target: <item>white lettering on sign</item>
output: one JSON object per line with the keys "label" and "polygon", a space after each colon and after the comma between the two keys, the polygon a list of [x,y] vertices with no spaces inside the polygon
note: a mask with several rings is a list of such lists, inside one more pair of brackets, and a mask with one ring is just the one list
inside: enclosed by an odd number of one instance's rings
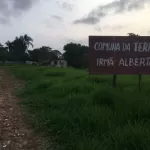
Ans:
{"label": "white lettering on sign", "polygon": [[119,66],[124,66],[124,60],[122,59],[120,59],[119,64]]}
{"label": "white lettering on sign", "polygon": [[144,43],[139,42],[135,42],[134,45],[134,51],[137,52],[150,52],[150,43],[142,42]]}
{"label": "white lettering on sign", "polygon": [[140,58],[140,64],[138,65],[143,66],[147,65],[145,63],[146,59],[144,58]]}
{"label": "white lettering on sign", "polygon": [[150,66],[150,57],[145,57],[147,58],[121,58],[118,65],[120,66],[129,67],[135,66],[136,67],[141,66],[145,67],[143,66]]}
{"label": "white lettering on sign", "polygon": [[106,51],[120,51],[121,48],[119,43],[113,43],[101,42],[97,42],[94,44],[94,48],[96,51],[101,50],[99,51],[104,51],[106,48]]}
{"label": "white lettering on sign", "polygon": [[100,66],[113,66],[114,64],[113,58],[112,57],[108,58],[107,59],[105,58],[97,58],[97,64],[98,68]]}
{"label": "white lettering on sign", "polygon": [[134,52],[150,52],[150,43],[145,42],[141,42],[127,43],[122,43],[106,42],[96,42],[94,45],[94,49],[97,51],[105,51],[103,50],[108,51],[129,51],[130,53],[131,49],[131,47]]}
{"label": "white lettering on sign", "polygon": [[130,43],[123,43],[122,47],[122,51],[130,51]]}

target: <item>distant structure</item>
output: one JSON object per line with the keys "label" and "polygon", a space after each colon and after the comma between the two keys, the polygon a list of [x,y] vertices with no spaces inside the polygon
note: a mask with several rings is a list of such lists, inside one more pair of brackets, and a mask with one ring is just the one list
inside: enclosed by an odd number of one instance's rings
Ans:
{"label": "distant structure", "polygon": [[32,65],[38,65],[40,64],[34,61],[26,61],[25,64]]}
{"label": "distant structure", "polygon": [[32,65],[33,63],[33,61],[27,61],[24,63]]}
{"label": "distant structure", "polygon": [[64,58],[63,55],[59,55],[57,60],[51,61],[36,62],[34,61],[26,61],[25,64],[31,65],[35,65],[40,66],[41,65],[55,67],[61,67],[66,68],[67,66],[67,62]]}
{"label": "distant structure", "polygon": [[50,66],[53,67],[62,67],[66,68],[67,66],[67,61],[65,60],[54,60],[56,61],[52,61]]}
{"label": "distant structure", "polygon": [[61,67],[66,68],[67,66],[67,62],[64,58],[63,55],[60,55],[58,58],[58,60],[55,60],[51,62],[50,66],[53,67]]}

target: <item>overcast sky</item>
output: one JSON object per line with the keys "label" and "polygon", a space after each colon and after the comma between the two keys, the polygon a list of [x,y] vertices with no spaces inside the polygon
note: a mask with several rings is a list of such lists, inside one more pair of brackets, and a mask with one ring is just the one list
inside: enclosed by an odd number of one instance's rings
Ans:
{"label": "overcast sky", "polygon": [[28,34],[30,36],[34,39],[34,46],[38,47],[43,45],[53,47],[51,48],[62,50],[64,45],[68,42],[78,42],[82,44],[88,44],[88,35],[127,35],[127,33],[132,32],[142,35],[150,35],[150,23],[149,19],[150,9],[150,0],[0,0],[0,43],[4,44],[8,40],[13,40],[17,36],[24,34]]}

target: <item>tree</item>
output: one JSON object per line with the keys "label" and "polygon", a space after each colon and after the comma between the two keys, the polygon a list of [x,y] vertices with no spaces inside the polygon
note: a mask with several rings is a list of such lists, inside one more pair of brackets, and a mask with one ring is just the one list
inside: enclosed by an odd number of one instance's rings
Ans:
{"label": "tree", "polygon": [[8,41],[5,43],[6,47],[4,47],[1,43],[0,46],[0,54],[1,59],[3,59],[4,53],[6,57],[7,54],[7,59],[5,56],[5,59],[12,61],[21,61],[32,60],[38,62],[50,62],[58,59],[62,59],[62,58],[66,60],[69,66],[75,67],[78,68],[88,67],[88,58],[87,54],[88,50],[88,47],[77,43],[69,43],[65,45],[64,46],[64,51],[66,51],[62,54],[59,50],[54,49],[54,51],[51,47],[47,46],[42,46],[42,47],[31,50],[29,50],[30,45],[31,46],[33,47],[33,39],[29,36],[26,34],[18,37],[18,36],[12,41]]}
{"label": "tree", "polygon": [[5,43],[7,47],[9,52],[13,52],[13,43],[9,41],[8,41]]}
{"label": "tree", "polygon": [[53,50],[52,52],[55,53],[53,54],[59,58],[63,55],[62,54],[61,52],[57,50]]}
{"label": "tree", "polygon": [[48,46],[43,46],[39,48],[39,51],[43,53],[47,53],[52,51],[52,48]]}
{"label": "tree", "polygon": [[24,36],[16,37],[14,41],[11,42],[9,41],[6,42],[6,46],[8,47],[9,53],[9,58],[10,60],[21,61],[25,61],[27,58],[27,52],[30,45],[33,46],[32,41],[33,43],[33,39],[27,35],[25,34]]}
{"label": "tree", "polygon": [[3,61],[7,60],[8,52],[6,47],[4,47],[1,43],[0,45],[0,60]]}
{"label": "tree", "polygon": [[0,48],[3,47],[3,46],[0,42]]}
{"label": "tree", "polygon": [[33,40],[30,36],[29,37],[26,33],[23,38],[27,48],[28,49],[30,45],[33,47]]}
{"label": "tree", "polygon": [[64,56],[65,60],[67,60],[68,65],[71,66],[78,68],[86,67],[87,65],[87,57],[88,47],[86,46],[80,45],[82,44],[73,43],[69,43],[65,45],[64,48],[64,52],[65,50]]}
{"label": "tree", "polygon": [[32,50],[34,51],[29,51],[30,59],[37,62],[49,62],[49,63],[54,60],[57,60],[58,59],[58,55],[56,54],[60,54],[60,52],[55,50],[53,51],[51,47],[46,46],[42,46],[42,47]]}

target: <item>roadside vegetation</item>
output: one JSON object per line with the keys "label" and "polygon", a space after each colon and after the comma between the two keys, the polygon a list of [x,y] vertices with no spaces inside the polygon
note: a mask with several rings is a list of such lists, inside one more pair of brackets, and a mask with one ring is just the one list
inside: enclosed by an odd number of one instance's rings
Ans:
{"label": "roadside vegetation", "polygon": [[19,90],[19,96],[23,98],[22,104],[28,117],[36,131],[44,133],[50,140],[53,140],[54,145],[54,149],[69,150],[150,150],[150,76],[142,76],[142,83],[141,92],[138,91],[138,76],[117,76],[117,87],[112,89],[112,76],[89,76],[86,70],[80,70],[69,68],[56,68],[16,65],[18,66],[11,66],[7,67],[14,76],[25,81],[25,88]]}

